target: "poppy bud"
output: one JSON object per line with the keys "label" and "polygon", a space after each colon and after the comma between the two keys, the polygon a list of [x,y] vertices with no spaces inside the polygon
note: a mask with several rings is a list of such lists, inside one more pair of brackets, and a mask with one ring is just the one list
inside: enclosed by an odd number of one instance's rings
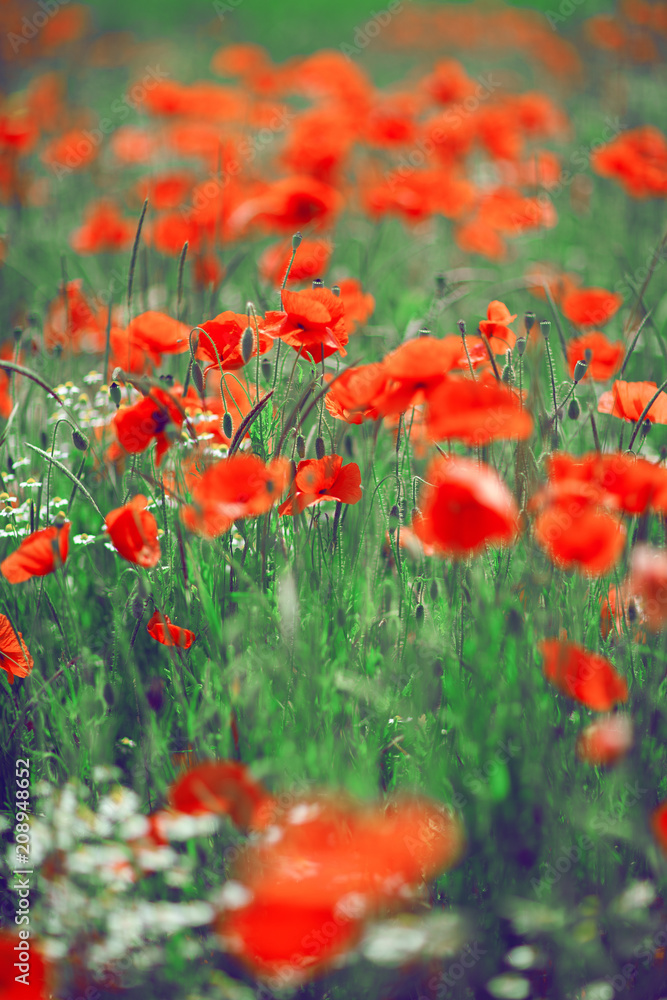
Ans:
{"label": "poppy bud", "polygon": [[76,429],[72,430],[72,440],[75,447],[78,450],[85,452],[88,449],[89,443],[85,436],[81,432]]}
{"label": "poppy bud", "polygon": [[322,279],[320,278],[315,278],[317,279],[313,279],[312,284],[313,289],[317,289],[322,288],[324,287],[324,283]]}
{"label": "poppy bud", "polygon": [[48,446],[48,436],[45,431],[41,430],[40,433],[40,442],[42,450],[46,450]]}
{"label": "poppy bud", "polygon": [[66,520],[66,515],[62,511],[58,511],[54,517],[52,521],[52,525],[58,528],[61,528],[65,524]]}
{"label": "poppy bud", "polygon": [[315,443],[315,447],[317,459],[322,459],[325,454],[325,447],[323,439],[321,436],[317,436]]}
{"label": "poppy bud", "polygon": [[228,438],[232,439],[233,429],[233,423],[231,415],[227,410],[223,417],[223,434]]}
{"label": "poppy bud", "polygon": [[164,683],[162,679],[153,676],[146,692],[146,699],[151,709],[157,713],[161,710],[164,702]]}
{"label": "poppy bud", "polygon": [[535,320],[535,314],[531,312],[527,312],[524,317],[524,323],[527,335],[529,334],[534,324]]}
{"label": "poppy bud", "polygon": [[394,505],[391,509],[389,515],[389,531],[395,531],[398,523],[400,523],[400,513],[398,505]]}
{"label": "poppy bud", "polygon": [[644,437],[648,434],[651,429],[651,421],[647,418],[644,422],[642,426],[642,437]]}
{"label": "poppy bud", "polygon": [[569,419],[573,420],[577,420],[580,415],[580,405],[575,396],[570,401],[568,408],[568,415]]}
{"label": "poppy bud", "polygon": [[12,456],[8,454],[7,457],[7,466],[9,474],[12,475],[14,474],[14,469]]}
{"label": "poppy bud", "polygon": [[584,377],[588,366],[588,362],[580,360],[575,364],[573,379],[576,384]]}
{"label": "poppy bud", "polygon": [[440,298],[444,297],[447,283],[445,275],[441,274],[437,274],[435,278],[436,290],[436,297]]}
{"label": "poppy bud", "polygon": [[300,232],[298,232],[293,235],[292,240],[292,248],[294,252],[300,245],[302,241],[302,236]]}
{"label": "poppy bud", "polygon": [[515,636],[521,635],[523,628],[523,620],[521,614],[514,608],[510,608],[507,617],[507,628],[509,633]]}
{"label": "poppy bud", "polygon": [[21,339],[21,337],[23,332],[21,328],[19,327],[15,327],[13,331],[13,337],[16,343],[17,342]]}
{"label": "poppy bud", "polygon": [[112,374],[112,380],[115,381],[121,377],[122,373],[122,368],[119,366],[117,366],[113,369]]}
{"label": "poppy bud", "polygon": [[353,441],[350,435],[346,435],[344,439],[344,446],[348,457],[353,458],[354,456],[354,446]]}
{"label": "poppy bud", "polygon": [[430,584],[429,592],[431,600],[435,602],[438,596],[438,585],[435,579]]}
{"label": "poppy bud", "polygon": [[138,621],[143,618],[145,607],[144,599],[140,595],[135,595],[132,601],[131,609],[134,618]]}
{"label": "poppy bud", "polygon": [[421,603],[416,606],[415,613],[415,617],[417,626],[422,626],[424,619],[424,607]]}
{"label": "poppy bud", "polygon": [[290,460],[290,483],[294,482],[297,474],[297,468],[296,464],[294,460]]}
{"label": "poppy bud", "polygon": [[272,365],[267,359],[263,359],[261,363],[261,369],[263,377],[267,382],[271,380],[272,374]]}
{"label": "poppy bud", "polygon": [[302,435],[298,435],[296,442],[296,447],[297,453],[300,459],[305,459],[305,441]]}
{"label": "poppy bud", "polygon": [[466,325],[464,320],[460,319],[457,323],[457,325],[462,336],[464,336],[466,332]]}
{"label": "poppy bud", "polygon": [[200,396],[204,396],[204,380],[202,370],[197,360],[193,360],[191,368],[191,373],[192,381]]}
{"label": "poppy bud", "polygon": [[587,364],[589,364],[592,359],[593,355],[593,352],[591,348],[586,348],[584,352],[584,357]]}
{"label": "poppy bud", "polygon": [[173,374],[170,373],[166,373],[159,376],[160,380],[164,381],[169,388],[173,388],[174,378]]}
{"label": "poppy bud", "polygon": [[252,355],[253,349],[253,344],[254,336],[252,328],[248,326],[243,333],[241,341],[241,352],[244,364],[246,364]]}
{"label": "poppy bud", "polygon": [[522,357],[525,351],[527,342],[525,338],[521,337],[517,339],[515,345],[515,350],[519,357]]}
{"label": "poppy bud", "polygon": [[121,390],[119,385],[114,381],[109,385],[109,394],[110,398],[117,408],[120,406],[121,398]]}
{"label": "poppy bud", "polygon": [[109,708],[113,707],[115,700],[113,689],[110,683],[107,682],[104,686],[103,691],[103,696],[104,700]]}
{"label": "poppy bud", "polygon": [[547,320],[543,320],[545,321],[540,321],[540,328],[543,335],[545,339],[548,339],[550,332],[551,323]]}
{"label": "poppy bud", "polygon": [[340,287],[337,285],[333,285],[331,289],[332,293],[339,298],[340,294]]}

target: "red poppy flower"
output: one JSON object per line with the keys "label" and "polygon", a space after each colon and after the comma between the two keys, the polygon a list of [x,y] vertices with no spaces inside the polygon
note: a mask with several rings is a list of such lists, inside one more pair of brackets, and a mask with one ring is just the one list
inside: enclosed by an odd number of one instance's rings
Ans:
{"label": "red poppy flower", "polygon": [[196,353],[197,358],[205,359],[211,363],[204,371],[219,369],[218,357],[222,365],[222,369],[226,371],[237,370],[247,363],[242,357],[241,344],[245,330],[250,326],[253,333],[252,350],[248,360],[257,356],[257,331],[259,331],[259,351],[260,355],[269,351],[273,345],[273,338],[264,331],[264,318],[257,317],[257,330],[255,328],[255,320],[252,316],[249,324],[247,314],[237,314],[231,311],[224,311],[211,320],[200,324],[200,328],[206,332],[207,336],[199,332],[199,341]]}
{"label": "red poppy flower", "polygon": [[[45,959],[38,943],[32,934],[29,940],[20,938],[18,934],[11,933],[5,930],[0,930],[0,996],[5,1000],[48,1000],[55,986],[54,970]],[[29,955],[25,962],[20,961],[25,952]]]}
{"label": "red poppy flower", "polygon": [[105,522],[112,543],[121,556],[131,562],[148,568],[156,565],[161,555],[157,532],[157,523],[152,513],[146,510],[147,498],[139,493],[128,503],[110,512],[106,517]]}
{"label": "red poppy flower", "polygon": [[667,140],[662,132],[655,127],[646,125],[632,130],[627,130],[600,149],[593,151],[591,158],[591,165],[594,171],[604,177],[612,178],[622,185],[627,194],[635,198],[664,197],[667,193]]}
{"label": "red poppy flower", "polygon": [[422,81],[422,86],[434,100],[443,105],[462,101],[473,93],[477,85],[475,81],[468,77],[461,63],[453,59],[443,59],[436,64],[432,73]]}
{"label": "red poppy flower", "polygon": [[464,457],[436,458],[430,465],[426,475],[427,485],[423,490],[418,503],[421,514],[413,520],[412,529],[423,544],[435,546],[440,554],[456,558],[479,552],[488,544],[504,543],[511,544],[518,534],[518,509],[507,487],[494,470]]}
{"label": "red poppy flower", "polygon": [[574,481],[564,481],[539,493],[530,500],[529,508],[542,507],[533,524],[533,535],[555,564],[564,570],[577,569],[591,576],[600,576],[609,572],[620,561],[626,538],[626,527],[619,518],[600,505],[597,491],[588,484]]}
{"label": "red poppy flower", "polygon": [[582,703],[595,711],[608,711],[618,702],[626,702],[628,695],[627,682],[615,670],[612,664],[605,658],[571,642],[553,638],[542,640],[538,645],[544,659],[543,663],[545,676],[554,684],[561,693]]}
{"label": "red poppy flower", "polygon": [[108,310],[95,302],[91,302],[82,291],[82,280],[78,279],[67,283],[65,296],[61,293],[51,301],[44,325],[44,344],[51,351],[57,344],[64,349],[76,352],[103,352],[105,345],[105,335]]}
{"label": "red poppy flower", "polygon": [[479,331],[488,338],[492,351],[497,354],[505,353],[508,348],[513,349],[516,341],[516,336],[508,325],[516,319],[517,314],[511,314],[503,302],[493,300],[487,308],[487,319],[479,322]]}
{"label": "red poppy flower", "polygon": [[22,678],[28,676],[32,670],[34,662],[23,639],[22,632],[15,633],[8,618],[0,613],[0,667],[6,671],[10,685],[14,683],[14,677]]}
{"label": "red poppy flower", "polygon": [[282,294],[283,312],[267,311],[265,318],[265,332],[281,340],[317,363],[337,352],[346,357],[345,345],[348,341],[344,304],[341,298],[333,294],[329,289],[322,287],[296,292],[285,290]]}
{"label": "red poppy flower", "polygon": [[634,632],[634,642],[639,643],[646,643],[646,632],[635,629],[638,624],[645,624],[647,619],[643,607],[643,600],[633,593],[626,581],[620,588],[615,585],[610,586],[607,597],[600,599],[600,632],[603,639],[607,639],[612,630],[618,637],[625,633],[625,625]]}
{"label": "red poppy flower", "polygon": [[349,463],[346,467],[342,465],[342,457],[338,455],[329,455],[319,459],[299,461],[294,486],[295,497],[290,496],[278,509],[279,514],[293,515],[295,502],[299,513],[307,507],[329,500],[335,500],[349,504],[356,504],[362,497],[360,469],[356,463]]}
{"label": "red poppy flower", "polygon": [[[137,348],[142,351],[149,353],[157,365],[160,361],[163,354],[172,355],[181,354],[187,352],[189,348],[189,327],[164,313],[151,310],[139,315],[132,319],[126,328],[125,335],[130,348]],[[122,362],[123,350],[117,343],[115,349]]]}
{"label": "red poppy flower", "polygon": [[493,261],[503,261],[507,255],[507,247],[505,242],[495,229],[479,218],[474,218],[455,228],[455,240],[457,247],[467,253],[474,253]]}
{"label": "red poppy flower", "polygon": [[168,392],[159,388],[152,388],[149,394],[130,407],[120,407],[114,416],[112,421],[119,444],[130,454],[142,452],[148,447],[154,438],[156,442],[156,466],[160,464],[162,458],[172,443],[167,434],[170,425],[180,430],[183,423],[183,415]]}
{"label": "red poppy flower", "polygon": [[181,508],[181,519],[188,529],[211,539],[228,531],[236,519],[259,516],[270,509],[283,492],[289,480],[290,464],[287,458],[279,458],[266,465],[255,455],[234,455],[209,467],[192,489],[192,505]]}
{"label": "red poppy flower", "polygon": [[588,726],[578,737],[576,749],[578,758],[594,766],[600,767],[612,765],[627,754],[633,743],[633,729],[631,717],[618,713],[599,720]]}
{"label": "red poppy flower", "polygon": [[125,251],[132,245],[137,226],[136,222],[121,217],[118,208],[113,202],[103,200],[88,206],[84,224],[70,235],[70,245],[78,254],[113,253]]}
{"label": "red poppy flower", "polygon": [[585,484],[589,490],[588,499],[630,514],[641,514],[650,508],[667,514],[667,470],[642,458],[624,453],[612,453],[600,454],[596,452],[577,457],[561,452],[556,452],[546,457],[546,468],[552,491],[554,486],[566,492],[568,488],[568,483]]}
{"label": "red poppy flower", "polygon": [[612,377],[621,367],[626,348],[622,341],[610,342],[600,331],[592,331],[580,337],[572,340],[567,345],[567,354],[570,376],[574,378],[574,370],[577,363],[584,360],[586,350],[592,350],[592,357],[583,378],[603,381]]}
{"label": "red poppy flower", "polygon": [[153,639],[167,646],[176,646],[186,649],[190,648],[195,639],[195,634],[191,631],[185,628],[172,624],[168,616],[161,616],[159,612],[155,610],[147,625],[147,630]]}
{"label": "red poppy flower", "polygon": [[100,147],[91,141],[86,131],[82,129],[73,129],[53,139],[42,152],[41,157],[43,163],[51,168],[59,179],[62,175],[59,171],[67,173],[84,169],[99,156]]}
{"label": "red poppy flower", "polygon": [[371,294],[363,292],[360,282],[353,278],[340,279],[338,284],[345,311],[345,321],[347,333],[351,335],[356,330],[357,326],[365,324],[374,311],[375,305],[375,299]]}
{"label": "red poppy flower", "polygon": [[522,408],[518,395],[507,386],[497,381],[493,375],[474,381],[463,376],[449,376],[429,395],[426,424],[427,430],[434,441],[457,439],[469,445],[483,445],[495,440],[527,439],[533,431],[533,420],[528,411]]}
{"label": "red poppy flower", "polygon": [[281,157],[282,162],[292,171],[309,174],[314,178],[327,184],[336,184],[341,171],[347,161],[358,133],[358,122],[354,121],[346,109],[339,104],[334,104],[329,107],[318,106],[300,113],[293,119]]}
{"label": "red poppy flower", "polygon": [[571,322],[578,326],[587,327],[601,326],[614,316],[624,301],[621,295],[598,288],[572,290],[564,297],[561,303],[561,307],[564,314]]}
{"label": "red poppy flower", "polygon": [[[430,394],[443,382],[448,372],[467,363],[461,337],[452,335],[440,339],[429,336],[417,337],[405,342],[386,356],[382,364],[386,378],[385,388],[372,400],[381,416],[403,413],[411,406],[415,406],[429,399]],[[481,352],[474,350],[476,360],[481,359]],[[486,355],[484,347],[480,344],[481,348]]]}
{"label": "red poppy flower", "polygon": [[262,827],[271,808],[272,798],[263,786],[253,778],[247,767],[241,763],[230,761],[207,761],[190,768],[169,790],[169,800],[172,807],[179,812],[191,815],[204,815],[209,813],[229,815],[235,824],[244,829]]}
{"label": "red poppy flower", "polygon": [[[650,381],[630,382],[616,380],[610,391],[602,393],[598,401],[598,412],[607,413],[620,418],[634,422],[638,421],[645,407],[656,393],[657,387],[656,383]],[[654,401],[645,418],[653,423],[667,424],[667,396],[662,392]]]}
{"label": "red poppy flower", "polygon": [[34,532],[21,542],[19,548],[5,559],[0,565],[0,571],[10,583],[18,583],[26,581],[35,576],[44,576],[54,571],[64,564],[68,555],[69,534],[71,523],[66,521],[60,525],[56,524]]}
{"label": "red poppy flower", "polygon": [[650,823],[653,834],[663,853],[667,854],[667,800],[665,800],[652,812]]}
{"label": "red poppy flower", "polygon": [[229,219],[230,227],[239,234],[252,222],[272,231],[294,232],[308,225],[321,229],[332,225],[343,204],[343,196],[334,188],[308,175],[294,175],[277,181],[270,185],[265,192],[244,202],[237,207]]}
{"label": "red poppy flower", "polygon": [[641,609],[642,619],[651,630],[658,631],[667,620],[667,554],[664,550],[656,549],[644,544],[637,544],[631,552],[630,570],[626,584],[627,589]]}
{"label": "red poppy flower", "polygon": [[[323,277],[326,272],[333,249],[331,242],[323,239],[316,240],[302,239],[295,256],[287,281],[288,285]],[[287,243],[278,243],[267,248],[262,254],[258,263],[259,270],[264,280],[271,282],[276,287],[281,287],[293,254],[291,241]]]}
{"label": "red poppy flower", "polygon": [[142,178],[136,186],[137,196],[141,204],[148,198],[152,209],[159,211],[179,208],[187,199],[195,183],[195,175],[182,171],[166,171],[152,177]]}
{"label": "red poppy flower", "polygon": [[[372,401],[375,397],[380,395],[386,384],[387,378],[384,366],[378,362],[368,365],[350,368],[341,374],[332,385],[325,397],[325,405],[329,413],[336,418],[351,424],[360,424],[365,420],[378,420],[379,414]],[[334,376],[325,372],[325,381],[331,381]]]}

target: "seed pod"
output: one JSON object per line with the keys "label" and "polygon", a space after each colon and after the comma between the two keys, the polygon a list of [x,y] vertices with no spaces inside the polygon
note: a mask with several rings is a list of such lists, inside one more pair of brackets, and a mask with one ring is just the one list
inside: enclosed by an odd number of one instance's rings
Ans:
{"label": "seed pod", "polygon": [[580,405],[576,397],[572,397],[569,404],[568,409],[568,415],[569,419],[573,420],[577,420],[580,415]]}
{"label": "seed pod", "polygon": [[435,602],[438,596],[438,585],[435,579],[430,584],[429,592],[431,600]]}
{"label": "seed pod", "polygon": [[438,274],[435,276],[436,292],[436,298],[443,298],[445,294],[446,290],[447,280],[444,274]]}
{"label": "seed pod", "polygon": [[325,448],[324,441],[322,437],[318,436],[316,439],[315,444],[316,455],[317,459],[322,459],[325,454]]}
{"label": "seed pod", "polygon": [[421,603],[416,606],[415,613],[415,617],[417,626],[422,626],[424,619],[424,607]]}
{"label": "seed pod", "polygon": [[584,376],[588,367],[588,362],[580,360],[575,364],[573,379],[575,383],[578,383]]}
{"label": "seed pod", "polygon": [[241,351],[244,364],[248,362],[253,352],[253,347],[254,333],[252,328],[248,326],[243,333],[241,341]]}
{"label": "seed pod", "polygon": [[337,297],[340,297],[340,287],[337,285],[333,285],[331,289],[332,293]]}
{"label": "seed pod", "polygon": [[12,456],[9,453],[7,456],[7,468],[10,475],[14,475],[14,468]]}
{"label": "seed pod", "polygon": [[72,441],[76,449],[84,452],[88,450],[89,444],[87,439],[76,427],[72,432]]}
{"label": "seed pod", "polygon": [[117,408],[120,406],[121,398],[121,390],[119,385],[115,381],[110,384],[109,389],[109,394],[110,398]]}
{"label": "seed pod", "polygon": [[466,331],[466,325],[464,320],[460,319],[459,321],[458,319],[457,325],[461,334],[461,335],[465,335]]}
{"label": "seed pod", "polygon": [[192,381],[200,396],[204,396],[204,382],[203,373],[198,361],[194,359],[191,366],[191,373]]}
{"label": "seed pod", "polygon": [[268,382],[272,379],[272,366],[268,359],[263,359],[261,363],[261,370],[263,378]]}
{"label": "seed pod", "polygon": [[517,339],[515,345],[515,351],[519,357],[523,357],[526,347],[527,342],[525,338],[521,337]]}
{"label": "seed pod", "polygon": [[13,333],[13,339],[17,342],[20,340],[23,332],[21,328],[17,326],[17,327],[14,328]]}
{"label": "seed pod", "polygon": [[40,433],[40,442],[42,450],[46,450],[48,446],[48,436],[43,429]]}
{"label": "seed pod", "polygon": [[299,231],[292,236],[292,251],[296,251],[300,245],[302,241],[302,235]]}
{"label": "seed pod", "polygon": [[296,450],[298,455],[300,459],[305,459],[305,441],[303,436],[299,435],[296,440]]}
{"label": "seed pod", "polygon": [[551,325],[550,321],[546,320],[540,322],[540,328],[545,340],[549,338],[550,331]]}
{"label": "seed pod", "polygon": [[322,279],[320,278],[315,278],[317,279],[313,279],[312,284],[313,289],[317,289],[322,288],[324,287],[324,283]]}
{"label": "seed pod", "polygon": [[389,514],[389,531],[395,531],[397,526],[400,522],[400,511],[398,505],[394,504],[392,507]]}
{"label": "seed pod", "polygon": [[349,434],[344,437],[344,446],[348,457],[353,458],[354,456],[354,445],[353,440]]}
{"label": "seed pod", "polygon": [[294,482],[297,474],[297,468],[296,464],[294,460],[290,460],[290,484]]}
{"label": "seed pod", "polygon": [[527,335],[529,334],[534,324],[535,320],[535,314],[531,312],[526,312],[524,318],[524,323]]}
{"label": "seed pod", "polygon": [[233,423],[231,415],[227,410],[223,417],[223,433],[227,438],[231,439],[233,435]]}
{"label": "seed pod", "polygon": [[427,328],[421,328],[418,332],[418,336],[421,337],[426,337],[431,335],[431,331]]}

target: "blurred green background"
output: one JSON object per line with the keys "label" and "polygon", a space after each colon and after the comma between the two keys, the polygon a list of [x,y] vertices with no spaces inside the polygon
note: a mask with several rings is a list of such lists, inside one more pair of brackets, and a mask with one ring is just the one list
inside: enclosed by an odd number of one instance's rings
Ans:
{"label": "blurred green background", "polygon": [[[335,5],[328,0],[290,0],[286,4],[268,0],[138,0],[98,0],[87,5],[95,12],[97,26],[110,30],[129,29],[141,36],[157,32],[164,35],[171,27],[184,31],[183,42],[188,43],[187,32],[198,33],[208,23],[218,21],[223,30],[223,40],[251,40],[265,46],[275,59],[282,59],[296,53],[311,51],[317,48],[338,46],[347,36],[352,37],[356,28],[365,24],[377,12],[387,8],[387,0],[336,0]],[[586,17],[613,8],[612,0],[538,0],[534,4],[516,3],[512,6],[558,15],[564,19],[557,22],[559,33],[568,34]],[[488,6],[492,8],[500,5],[490,1]],[[406,7],[412,0],[403,0]]]}

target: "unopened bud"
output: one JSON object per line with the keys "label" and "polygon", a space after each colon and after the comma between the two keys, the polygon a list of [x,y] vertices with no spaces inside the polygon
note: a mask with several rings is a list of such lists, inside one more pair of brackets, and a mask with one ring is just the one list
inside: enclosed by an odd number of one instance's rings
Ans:
{"label": "unopened bud", "polygon": [[400,521],[401,517],[399,508],[396,504],[392,506],[389,515],[389,524],[390,530],[394,530]]}
{"label": "unopened bud", "polygon": [[244,365],[248,362],[252,354],[253,350],[254,333],[252,328],[248,326],[243,333],[241,341],[241,352]]}
{"label": "unopened bud", "polygon": [[299,231],[292,236],[292,251],[296,251],[300,245],[302,241],[302,235]]}
{"label": "unopened bud", "polygon": [[120,406],[121,398],[122,398],[120,386],[114,381],[109,385],[109,394],[110,398],[117,408]]}
{"label": "unopened bud", "polygon": [[76,427],[72,432],[72,440],[76,449],[83,452],[87,451],[89,444],[87,439]]}
{"label": "unopened bud", "polygon": [[324,283],[322,279],[321,278],[317,278],[312,280],[312,288],[315,289],[319,289],[324,287]]}
{"label": "unopened bud", "polygon": [[466,333],[466,325],[464,320],[460,319],[457,323],[460,332],[463,337]]}
{"label": "unopened bud", "polygon": [[641,432],[643,437],[647,435],[651,429],[651,421],[647,418],[643,423]]}
{"label": "unopened bud", "polygon": [[44,430],[40,430],[40,442],[42,450],[46,450],[48,446],[48,436]]}
{"label": "unopened bud", "polygon": [[588,362],[580,360],[576,364],[574,370],[573,379],[575,383],[578,383],[584,376],[588,367]]}
{"label": "unopened bud", "polygon": [[436,290],[436,297],[440,298],[444,297],[446,289],[447,281],[445,275],[441,274],[437,274],[435,278]]}
{"label": "unopened bud", "polygon": [[424,607],[421,603],[416,606],[415,613],[415,617],[417,626],[422,626],[424,619]]}
{"label": "unopened bud", "polygon": [[353,458],[354,456],[354,443],[352,438],[349,434],[344,437],[344,446],[348,457]]}
{"label": "unopened bud", "polygon": [[297,474],[297,466],[294,460],[290,460],[290,483],[294,482]]}
{"label": "unopened bud", "polygon": [[526,312],[524,319],[524,323],[527,335],[529,334],[534,324],[535,320],[535,314],[531,312]]}
{"label": "unopened bud", "polygon": [[21,328],[19,327],[15,327],[13,331],[13,338],[16,342],[20,341],[23,332]]}
{"label": "unopened bud", "polygon": [[591,361],[593,356],[593,352],[591,348],[586,348],[584,352],[584,358],[587,364],[590,364],[590,360]]}
{"label": "unopened bud", "polygon": [[143,618],[145,607],[144,599],[139,595],[135,595],[132,601],[131,608],[133,617],[138,621]]}
{"label": "unopened bud", "polygon": [[527,342],[525,338],[521,337],[516,340],[515,347],[515,351],[519,357],[523,357],[526,347]]}
{"label": "unopened bud", "polygon": [[580,405],[576,397],[572,397],[569,404],[568,409],[568,415],[569,419],[573,420],[577,420],[580,415]]}
{"label": "unopened bud", "polygon": [[421,328],[418,332],[418,337],[423,337],[430,336],[431,332],[429,329],[425,328]]}
{"label": "unopened bud", "polygon": [[272,366],[268,359],[263,359],[261,363],[261,369],[262,375],[266,382],[271,381],[272,375]]}
{"label": "unopened bud", "polygon": [[332,293],[337,297],[340,297],[340,287],[337,285],[333,285],[331,289]]}
{"label": "unopened bud", "polygon": [[302,435],[298,435],[296,442],[296,447],[297,453],[300,459],[305,459],[305,441]]}
{"label": "unopened bud", "polygon": [[324,440],[319,435],[316,439],[315,444],[316,455],[317,459],[322,459],[325,454],[325,449]]}
{"label": "unopened bud", "polygon": [[540,328],[543,335],[545,339],[548,339],[550,332],[551,324],[549,320],[540,321]]}
{"label": "unopened bud", "polygon": [[227,438],[231,439],[233,434],[233,423],[231,415],[228,411],[224,413],[222,427],[223,425],[223,433]]}
{"label": "unopened bud", "polygon": [[431,581],[429,590],[429,594],[432,601],[435,602],[438,596],[438,585],[435,579]]}
{"label": "unopened bud", "polygon": [[194,360],[191,367],[191,373],[192,381],[200,396],[204,396],[204,379],[202,370],[198,361]]}

